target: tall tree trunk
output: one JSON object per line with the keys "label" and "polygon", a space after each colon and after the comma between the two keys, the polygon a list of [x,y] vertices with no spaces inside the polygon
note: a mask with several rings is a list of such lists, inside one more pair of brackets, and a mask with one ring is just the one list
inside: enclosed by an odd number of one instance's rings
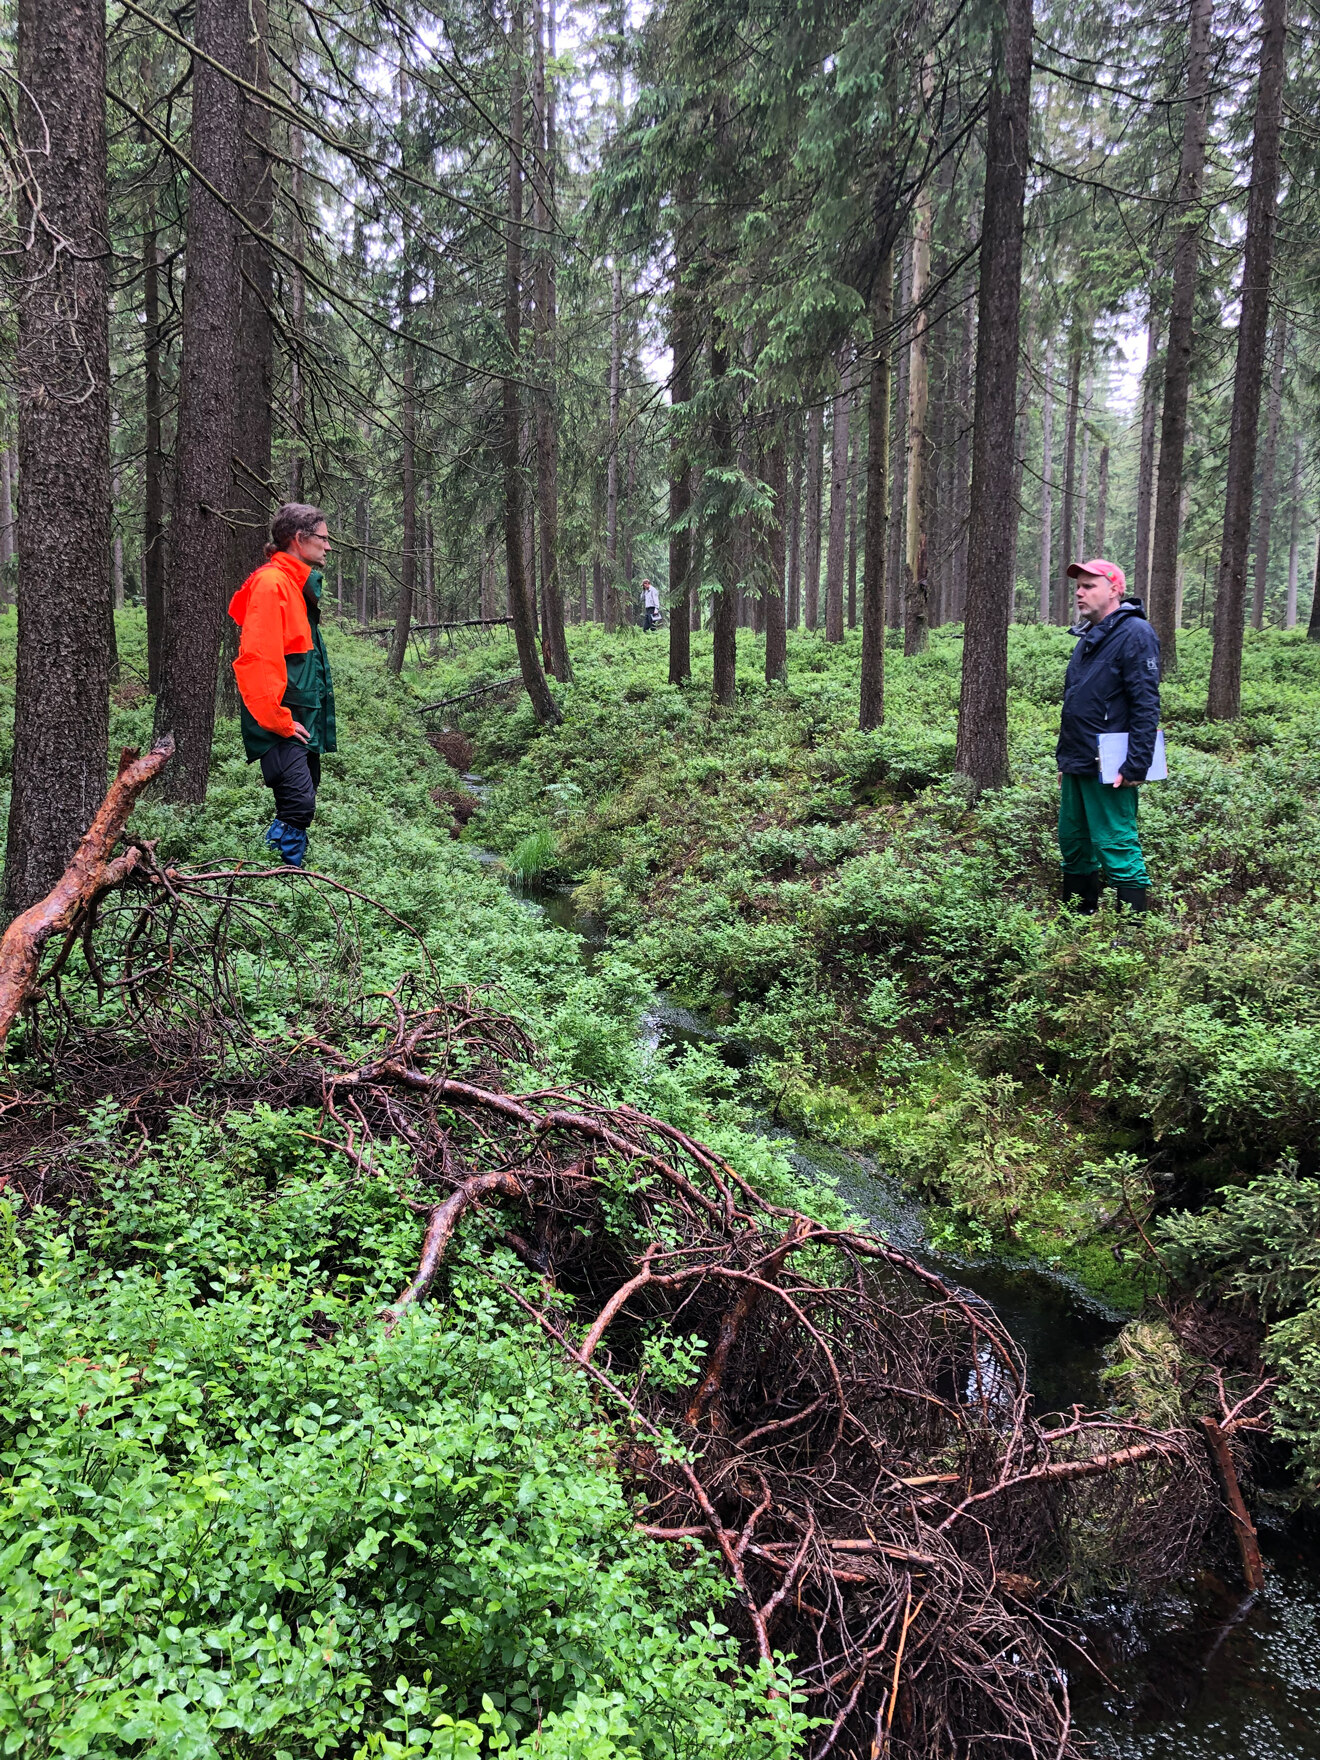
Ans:
{"label": "tall tree trunk", "polygon": [[1097,556],[1103,557],[1104,553],[1107,519],[1107,509],[1109,486],[1110,448],[1107,442],[1102,445],[1099,464],[1095,529],[1095,550]]}
{"label": "tall tree trunk", "polygon": [[[896,343],[896,366],[891,359],[891,430],[888,456],[890,501],[888,511],[888,529],[885,568],[886,621],[889,628],[899,629],[903,625],[905,540],[906,468],[907,451],[906,438],[910,346]],[[910,301],[912,244],[909,236],[900,258],[898,302],[904,309],[904,320]]]}
{"label": "tall tree trunk", "polygon": [[806,496],[804,578],[804,622],[807,630],[815,632],[819,619],[822,508],[823,496],[823,414],[820,402],[816,400],[809,409],[806,439]]}
{"label": "tall tree trunk", "polygon": [[1074,316],[1071,333],[1065,416],[1064,467],[1061,532],[1061,555],[1055,565],[1053,620],[1058,625],[1068,624],[1072,585],[1067,570],[1072,561],[1081,559],[1077,556],[1076,486],[1077,438],[1082,357],[1082,334],[1079,320]]}
{"label": "tall tree trunk", "polygon": [[794,417],[790,431],[790,441],[792,457],[792,475],[789,510],[787,574],[787,601],[786,622],[788,627],[796,632],[800,623],[803,475],[803,433],[800,415]]}
{"label": "tall tree trunk", "polygon": [[510,139],[504,312],[505,346],[510,368],[502,387],[502,455],[505,509],[505,541],[509,612],[512,621],[522,679],[538,723],[545,726],[555,725],[562,719],[543,672],[537,649],[533,610],[525,571],[523,481],[521,453],[521,415],[518,374],[522,309],[521,260],[524,81],[522,62],[524,46],[524,15],[521,0],[512,9],[509,40],[510,94]]}
{"label": "tall tree trunk", "polygon": [[846,564],[847,510],[850,410],[851,397],[850,348],[846,343],[840,350],[838,359],[839,389],[834,399],[831,427],[830,505],[826,579],[826,640],[836,644],[844,639],[844,579]]}
{"label": "tall tree trunk", "polygon": [[[415,451],[416,420],[415,413],[415,370],[413,350],[405,335],[402,344],[404,351],[401,420],[401,483],[402,551],[399,589],[395,620],[387,662],[390,672],[400,676],[406,656],[416,592],[417,520]],[[406,315],[411,305],[411,276],[405,274],[400,311]]]}
{"label": "tall tree trunk", "polygon": [[1188,59],[1180,168],[1176,196],[1183,218],[1174,246],[1172,294],[1166,355],[1149,587],[1148,615],[1160,641],[1163,668],[1166,676],[1177,667],[1177,574],[1188,395],[1190,383],[1195,299],[1202,220],[1198,208],[1203,184],[1208,122],[1213,0],[1190,0]]}
{"label": "tall tree trunk", "polygon": [[970,289],[964,303],[963,331],[959,357],[956,411],[957,433],[955,453],[954,511],[955,539],[952,560],[952,600],[947,612],[952,621],[959,622],[964,620],[968,580],[967,555],[970,503],[970,480],[973,412],[972,406],[975,348],[975,310]]}
{"label": "tall tree trunk", "polygon": [[164,461],[162,442],[163,395],[161,372],[161,330],[159,288],[159,252],[154,189],[148,186],[142,241],[144,278],[144,407],[145,429],[143,545],[143,588],[146,628],[149,689],[154,693],[160,688],[165,596]]}
{"label": "tall tree trunk", "polygon": [[1015,519],[1013,437],[1016,415],[1024,199],[1027,175],[1033,16],[1032,0],[1007,0],[997,42],[987,123],[986,178],[980,248],[980,278],[972,473],[969,519],[968,591],[955,767],[982,788],[999,786],[1007,777],[1007,643]]}
{"label": "tall tree trunk", "polygon": [[[358,549],[358,616],[360,625],[365,628],[371,623],[370,588],[370,505],[368,488],[365,482],[359,485],[356,496],[355,517],[355,536]],[[364,422],[364,436],[367,427]]]}
{"label": "tall tree trunk", "polygon": [[1078,558],[1086,557],[1088,550],[1089,475],[1091,431],[1088,413],[1091,405],[1093,376],[1089,369],[1079,417],[1082,441],[1081,460],[1077,493],[1077,527],[1076,550]]}
{"label": "tall tree trunk", "polygon": [[611,328],[609,388],[609,433],[607,463],[606,515],[606,554],[605,621],[607,630],[616,630],[619,623],[618,566],[618,525],[619,491],[618,477],[620,426],[620,387],[622,356],[622,281],[620,267],[614,262],[611,278]]}
{"label": "tall tree trunk", "polygon": [[538,370],[534,404],[536,436],[543,609],[542,636],[549,670],[563,683],[571,679],[558,551],[558,459],[557,310],[556,267],[551,234],[556,213],[554,171],[557,148],[557,116],[553,79],[547,79],[545,55],[555,56],[555,0],[548,0],[548,10],[535,0],[535,114],[538,121],[534,211],[538,243],[535,284],[535,330]]}
{"label": "tall tree trunk", "polygon": [[[273,229],[275,192],[270,109],[245,92],[240,102],[239,206],[251,231],[238,235],[239,311],[234,393],[234,522],[231,529],[230,573],[235,586],[262,562],[271,495],[273,371],[274,367],[273,266],[269,247],[255,233],[269,237]],[[268,22],[266,0],[247,0],[250,33],[244,75],[250,86],[262,91],[269,89]],[[237,686],[231,666],[238,653],[238,628],[228,616],[224,617],[219,693],[221,714],[238,715]]]}
{"label": "tall tree trunk", "polygon": [[694,387],[695,352],[699,344],[698,325],[692,295],[686,283],[690,268],[686,224],[680,221],[676,243],[676,266],[670,318],[670,336],[673,367],[670,392],[671,426],[669,453],[669,505],[668,578],[669,630],[668,683],[685,685],[691,678],[691,619],[693,536],[689,523],[692,507],[692,466],[688,437],[684,426]]}
{"label": "tall tree trunk", "polygon": [[890,332],[893,318],[894,258],[892,247],[880,263],[871,298],[871,327],[873,354],[869,379],[867,475],[862,590],[862,644],[859,716],[859,726],[863,732],[884,723],[884,662],[889,503],[891,356]]}
{"label": "tall tree trunk", "polygon": [[925,481],[927,466],[928,352],[929,316],[924,306],[928,290],[933,219],[931,190],[927,184],[917,197],[913,245],[911,302],[915,313],[909,356],[906,506],[904,564],[904,654],[913,655],[923,651],[927,642],[929,584]]}
{"label": "tall tree trunk", "polygon": [[855,372],[850,397],[851,414],[850,427],[850,453],[848,469],[848,551],[847,574],[847,622],[849,630],[857,628],[857,576],[860,455],[862,448],[859,417],[859,383]]}
{"label": "tall tree trunk", "polygon": [[774,497],[774,515],[766,540],[770,579],[763,592],[765,643],[765,677],[767,684],[787,682],[786,617],[785,583],[787,506],[787,465],[784,430],[781,422],[765,458],[766,476]]}
{"label": "tall tree trunk", "polygon": [[1258,429],[1267,335],[1273,251],[1280,169],[1286,38],[1286,0],[1263,0],[1260,70],[1256,108],[1233,400],[1226,477],[1225,511],[1213,629],[1213,647],[1207,710],[1209,719],[1233,719],[1240,713],[1243,616]]}
{"label": "tall tree trunk", "polygon": [[120,511],[122,492],[122,474],[116,451],[119,423],[118,410],[113,410],[111,424],[111,442],[112,472],[110,490],[111,499],[112,561],[111,573],[113,610],[118,611],[124,609],[124,549]]}
{"label": "tall tree trunk", "polygon": [[1301,506],[1303,455],[1303,437],[1299,432],[1294,439],[1294,453],[1290,497],[1290,532],[1287,595],[1285,607],[1284,628],[1290,630],[1295,628],[1297,620],[1299,561],[1299,530]]}
{"label": "tall tree trunk", "polygon": [[1039,623],[1046,624],[1050,621],[1053,585],[1053,563],[1052,558],[1054,463],[1053,448],[1053,338],[1047,344],[1044,369],[1044,388],[1042,408],[1042,455],[1040,563]]}
{"label": "tall tree trunk", "polygon": [[[290,421],[289,500],[297,502],[304,499],[304,396],[302,354],[305,332],[306,287],[302,266],[306,248],[306,232],[303,213],[303,180],[304,138],[302,130],[291,126],[288,139],[290,168],[290,241],[292,261],[289,265],[290,320],[292,342],[289,357],[289,415]],[[290,81],[290,103],[295,109],[303,102],[301,81],[296,70]],[[295,37],[294,66],[297,71],[301,58]]]}
{"label": "tall tree trunk", "polygon": [[11,578],[14,555],[14,509],[11,447],[7,444],[0,451],[0,613],[7,614],[11,603]]}
{"label": "tall tree trunk", "polygon": [[1146,359],[1142,385],[1142,406],[1137,487],[1133,594],[1143,601],[1147,598],[1150,574],[1151,525],[1154,494],[1155,442],[1160,387],[1157,372],[1160,342],[1159,319],[1152,294],[1147,331]]}
{"label": "tall tree trunk", "polygon": [[1313,577],[1313,591],[1308,623],[1307,640],[1320,642],[1320,542],[1318,542]]}
{"label": "tall tree trunk", "polygon": [[19,252],[10,260],[10,295],[17,309],[17,345],[12,378],[19,410],[18,615],[12,785],[5,869],[5,907],[19,913],[47,893],[61,875],[106,791],[109,712],[110,601],[110,448],[105,9],[99,5],[53,6],[49,0],[18,0],[14,112],[29,179],[17,186]]}
{"label": "tall tree trunk", "polygon": [[[736,685],[736,646],[738,607],[738,534],[736,522],[727,509],[727,489],[719,490],[721,503],[714,520],[712,561],[716,584],[712,608],[713,650],[713,694],[716,704],[732,706]],[[735,461],[734,425],[725,398],[728,358],[727,347],[716,330],[712,329],[710,348],[710,373],[714,398],[710,428],[710,450],[712,470],[727,475]]]}
{"label": "tall tree trunk", "polygon": [[1277,451],[1286,337],[1286,309],[1281,306],[1275,319],[1266,436],[1261,468],[1260,496],[1256,537],[1252,624],[1255,629],[1263,628],[1270,548],[1271,526],[1276,495]]}
{"label": "tall tree trunk", "polygon": [[174,732],[177,755],[162,775],[162,794],[173,801],[199,803],[205,798],[212,742],[230,546],[225,515],[232,501],[235,366],[240,284],[237,265],[238,230],[233,210],[238,194],[240,99],[238,87],[220,69],[242,75],[247,17],[227,0],[198,0],[195,13],[196,44],[209,59],[194,62],[191,152],[196,174],[190,177],[176,454],[177,471],[160,688],[156,706],[156,733]]}

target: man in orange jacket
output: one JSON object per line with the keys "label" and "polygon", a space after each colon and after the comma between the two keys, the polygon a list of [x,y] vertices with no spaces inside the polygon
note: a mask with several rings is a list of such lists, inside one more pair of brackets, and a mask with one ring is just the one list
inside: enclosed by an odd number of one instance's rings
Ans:
{"label": "man in orange jacket", "polygon": [[241,726],[248,762],[260,761],[263,778],[274,794],[276,815],[265,840],[288,866],[302,867],[315,808],[322,753],[336,751],[334,695],[329,665],[319,627],[323,567],[331,545],[324,513],[311,505],[292,503],[282,506],[274,517],[266,562],[249,577],[232,597],[228,612],[241,627],[240,646],[234,669],[241,705]]}

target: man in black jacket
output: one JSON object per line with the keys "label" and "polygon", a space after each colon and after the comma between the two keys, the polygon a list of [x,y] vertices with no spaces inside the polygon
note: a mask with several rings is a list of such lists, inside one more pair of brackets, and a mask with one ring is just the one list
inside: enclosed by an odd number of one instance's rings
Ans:
{"label": "man in black jacket", "polygon": [[[1138,837],[1136,786],[1145,780],[1154,755],[1159,718],[1160,651],[1158,639],[1139,600],[1125,598],[1125,574],[1115,564],[1099,559],[1070,565],[1068,575],[1075,580],[1079,619],[1070,632],[1080,637],[1067,667],[1057,758],[1061,789],[1058,830],[1063,872],[1063,895],[1085,914],[1095,912],[1104,880],[1115,886],[1119,903],[1139,912],[1147,910],[1149,880]],[[1112,784],[1104,784],[1100,775],[1098,735],[1121,732],[1130,735],[1122,772]]]}

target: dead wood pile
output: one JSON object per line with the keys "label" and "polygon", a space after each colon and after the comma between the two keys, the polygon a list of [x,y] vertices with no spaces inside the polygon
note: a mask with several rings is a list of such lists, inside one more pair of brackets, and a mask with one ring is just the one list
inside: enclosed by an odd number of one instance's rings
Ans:
{"label": "dead wood pile", "polygon": [[[412,980],[373,1000],[361,997],[348,929],[361,897],[321,876],[238,869],[185,873],[138,844],[60,914],[61,947],[23,986],[25,1081],[0,1100],[6,1127],[0,1174],[33,1203],[42,1200],[55,1140],[89,1098],[118,1093],[148,1133],[173,1104],[320,1105],[324,1133],[365,1177],[376,1177],[378,1143],[406,1143],[415,1175],[405,1196],[423,1235],[416,1276],[379,1318],[390,1331],[421,1301],[444,1299],[446,1250],[462,1225],[501,1291],[591,1383],[616,1430],[618,1462],[635,1500],[637,1530],[660,1546],[711,1548],[730,1582],[730,1620],[752,1660],[787,1654],[818,1723],[814,1758],[1075,1753],[1066,1677],[1072,1636],[1059,1616],[1060,1591],[1080,1566],[1102,1562],[1148,1582],[1178,1575],[1195,1553],[1221,1504],[1205,1436],[1196,1425],[1162,1430],[1079,1409],[1051,1418],[1034,1411],[1021,1353],[989,1307],[877,1236],[824,1225],[758,1190],[721,1157],[669,1123],[562,1086],[510,1091],[510,1073],[534,1064],[534,1049],[518,1026],[479,997]],[[294,1029],[278,1039],[256,1033],[241,967],[277,952],[290,888],[318,899],[343,937],[340,954],[283,995]],[[1235,1436],[1259,1423],[1260,1389],[1234,1407],[1222,1398],[1212,1441],[1221,1471]],[[41,1062],[60,1071],[59,1093],[30,1079]]]}

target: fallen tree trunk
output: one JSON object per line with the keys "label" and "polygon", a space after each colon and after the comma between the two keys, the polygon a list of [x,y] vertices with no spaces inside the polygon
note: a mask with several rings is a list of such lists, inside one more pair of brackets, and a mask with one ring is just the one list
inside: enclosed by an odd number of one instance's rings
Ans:
{"label": "fallen tree trunk", "polygon": [[99,894],[123,879],[135,864],[134,850],[112,865],[112,851],[142,790],[157,776],[174,753],[174,736],[167,734],[143,757],[134,748],[123,748],[118,773],[65,872],[50,893],[12,921],[0,942],[0,1051],[16,1018],[34,990],[44,947],[52,935],[68,930]]}

